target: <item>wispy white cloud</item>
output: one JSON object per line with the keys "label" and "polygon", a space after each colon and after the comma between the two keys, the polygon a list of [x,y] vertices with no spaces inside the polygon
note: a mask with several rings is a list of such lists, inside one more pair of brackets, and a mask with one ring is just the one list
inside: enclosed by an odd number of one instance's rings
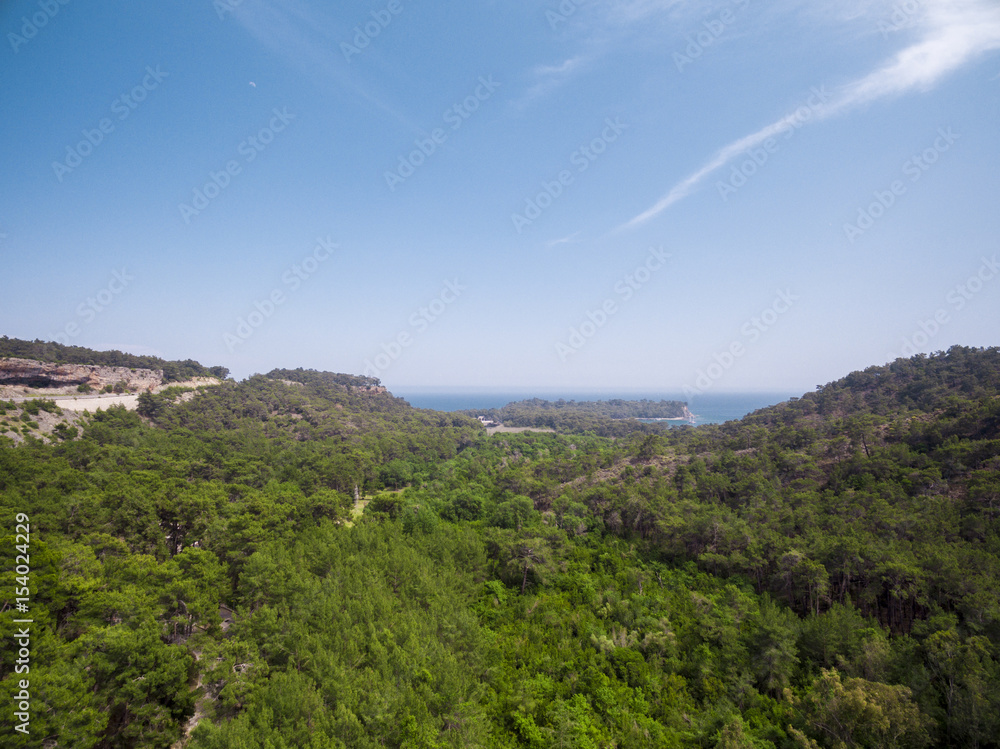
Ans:
{"label": "wispy white cloud", "polygon": [[351,73],[340,50],[340,42],[350,38],[350,32],[337,30],[331,22],[316,15],[315,10],[306,6],[299,0],[278,0],[266,3],[261,0],[250,0],[241,4],[232,16],[250,35],[271,52],[284,58],[310,76],[320,76],[357,96],[409,129],[417,132],[421,129],[401,112],[358,81],[357,76]]}
{"label": "wispy white cloud", "polygon": [[660,16],[673,11],[684,4],[682,0],[620,0],[614,3],[611,12],[611,18],[624,23],[632,23],[645,20],[653,16]]}
{"label": "wispy white cloud", "polygon": [[637,35],[642,36],[658,48],[662,47],[667,29],[671,35],[702,21],[707,14],[729,7],[744,8],[755,0],[700,0],[696,3],[685,0],[573,0],[574,10],[566,15],[567,26],[558,28],[580,45],[581,52],[556,65],[539,65],[532,71],[533,81],[522,96],[511,103],[514,108],[521,109],[553,93],[575,76],[596,67],[600,60],[636,43]]}
{"label": "wispy white cloud", "polygon": [[558,65],[538,65],[532,72],[533,83],[518,100],[513,102],[513,106],[518,109],[522,109],[531,103],[550,94],[570,80],[575,75],[585,68],[589,61],[588,57],[584,55],[578,55],[567,59]]}
{"label": "wispy white cloud", "polygon": [[[815,108],[813,122],[848,111],[884,98],[931,89],[943,79],[983,54],[1000,48],[1000,7],[992,0],[924,0],[922,13],[916,20],[919,39],[899,52],[881,67],[837,89],[828,102]],[[696,190],[706,177],[743,153],[786,129],[796,118],[794,112],[724,147],[696,171],[676,184],[657,202],[617,229],[629,229],[649,221]]]}
{"label": "wispy white cloud", "polygon": [[559,78],[571,74],[580,67],[582,61],[582,57],[577,57],[571,58],[558,65],[552,66],[547,66],[543,65],[536,68],[536,75],[549,78]]}
{"label": "wispy white cloud", "polygon": [[781,133],[795,123],[795,115],[792,114],[734,142],[721,149],[717,154],[698,170],[674,186],[671,190],[652,206],[623,225],[618,229],[629,229],[644,223],[658,215],[675,203],[692,193],[706,176],[746,151]]}
{"label": "wispy white cloud", "polygon": [[571,244],[576,242],[582,232],[578,231],[571,235],[550,241],[546,245],[549,249],[563,244]]}
{"label": "wispy white cloud", "polygon": [[838,109],[845,109],[888,96],[906,93],[912,90],[928,90],[946,76],[962,67],[983,53],[1000,49],[1000,6],[992,0],[950,0],[927,4],[921,25],[924,31],[923,38],[900,52],[887,64],[859,80],[846,86]]}

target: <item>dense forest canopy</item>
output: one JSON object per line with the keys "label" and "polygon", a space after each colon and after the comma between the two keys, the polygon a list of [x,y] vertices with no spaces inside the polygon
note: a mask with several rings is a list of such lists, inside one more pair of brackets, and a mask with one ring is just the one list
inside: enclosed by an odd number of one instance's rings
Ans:
{"label": "dense forest canopy", "polygon": [[177,382],[199,377],[216,377],[222,379],[228,378],[229,370],[222,366],[205,367],[194,360],[168,361],[158,357],[134,355],[115,350],[109,351],[96,351],[85,348],[38,340],[29,341],[1,336],[0,341],[0,357],[18,358],[58,364],[72,364],[159,370],[164,371],[164,382]]}
{"label": "dense forest canopy", "polygon": [[[694,748],[999,747],[1000,720],[1000,349],[954,349],[866,370],[733,423],[604,437],[594,431],[493,435],[470,416],[413,409],[363,378],[287,369],[203,390],[188,401],[165,394],[144,396],[139,413],[114,407],[85,418],[78,434],[49,443],[0,439],[0,502],[6,522],[0,622],[12,632],[14,516],[25,512],[32,521],[32,716],[30,737],[5,729],[5,746],[215,747],[690,747]],[[18,690],[13,639],[0,639],[0,695],[9,706]]]}
{"label": "dense forest canopy", "polygon": [[320,386],[339,385],[345,387],[361,388],[379,386],[380,382],[379,378],[317,371],[299,368],[294,370],[286,369],[275,369],[268,373],[266,377],[279,380],[297,382],[304,385],[313,385]]}

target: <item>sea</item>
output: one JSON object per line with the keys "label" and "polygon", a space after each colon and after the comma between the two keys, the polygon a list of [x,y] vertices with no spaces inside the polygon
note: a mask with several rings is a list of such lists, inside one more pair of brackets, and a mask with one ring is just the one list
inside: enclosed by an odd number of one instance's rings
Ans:
{"label": "sea", "polygon": [[[391,388],[393,395],[404,399],[414,407],[448,412],[475,409],[500,408],[509,403],[534,398],[555,401],[560,399],[582,401],[590,401],[620,399],[627,400],[671,400],[686,401],[695,418],[695,424],[717,424],[739,419],[759,409],[786,401],[802,394],[777,392],[765,393],[705,393],[693,399],[677,393],[648,392],[600,391],[571,392],[547,390],[450,390],[400,386]],[[669,421],[672,426],[685,425],[686,421]]]}

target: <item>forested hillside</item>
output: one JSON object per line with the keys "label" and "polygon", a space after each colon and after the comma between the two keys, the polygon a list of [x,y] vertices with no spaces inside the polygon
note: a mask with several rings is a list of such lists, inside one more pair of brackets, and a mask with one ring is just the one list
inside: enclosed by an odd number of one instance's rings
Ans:
{"label": "forested hillside", "polygon": [[[0,623],[13,632],[15,515],[31,517],[32,734],[13,733],[5,712],[4,745],[94,747],[395,747],[703,747],[707,748],[998,747],[1000,738],[1000,349],[957,349],[867,370],[737,422],[607,438],[594,434],[487,434],[468,416],[413,409],[364,378],[288,369],[205,390],[187,402],[146,394],[137,414],[114,408],[83,419],[80,435],[54,444],[0,439],[0,502],[5,520]],[[13,638],[2,637],[0,695],[8,706],[18,689]]]}

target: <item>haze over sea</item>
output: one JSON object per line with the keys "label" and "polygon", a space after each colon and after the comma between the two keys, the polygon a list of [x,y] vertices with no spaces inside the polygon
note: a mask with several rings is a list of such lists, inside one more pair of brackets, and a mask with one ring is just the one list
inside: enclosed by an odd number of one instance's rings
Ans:
{"label": "haze over sea", "polygon": [[[393,395],[406,399],[413,407],[445,411],[499,408],[509,403],[534,398],[555,401],[560,399],[582,401],[622,399],[627,400],[673,400],[686,401],[690,410],[696,416],[696,425],[722,423],[740,418],[756,410],[785,401],[802,393],[706,393],[691,400],[680,394],[644,391],[556,391],[542,388],[537,390],[521,389],[496,390],[478,389],[449,389],[400,386],[392,389]],[[672,425],[683,425],[684,421],[671,421]]]}

